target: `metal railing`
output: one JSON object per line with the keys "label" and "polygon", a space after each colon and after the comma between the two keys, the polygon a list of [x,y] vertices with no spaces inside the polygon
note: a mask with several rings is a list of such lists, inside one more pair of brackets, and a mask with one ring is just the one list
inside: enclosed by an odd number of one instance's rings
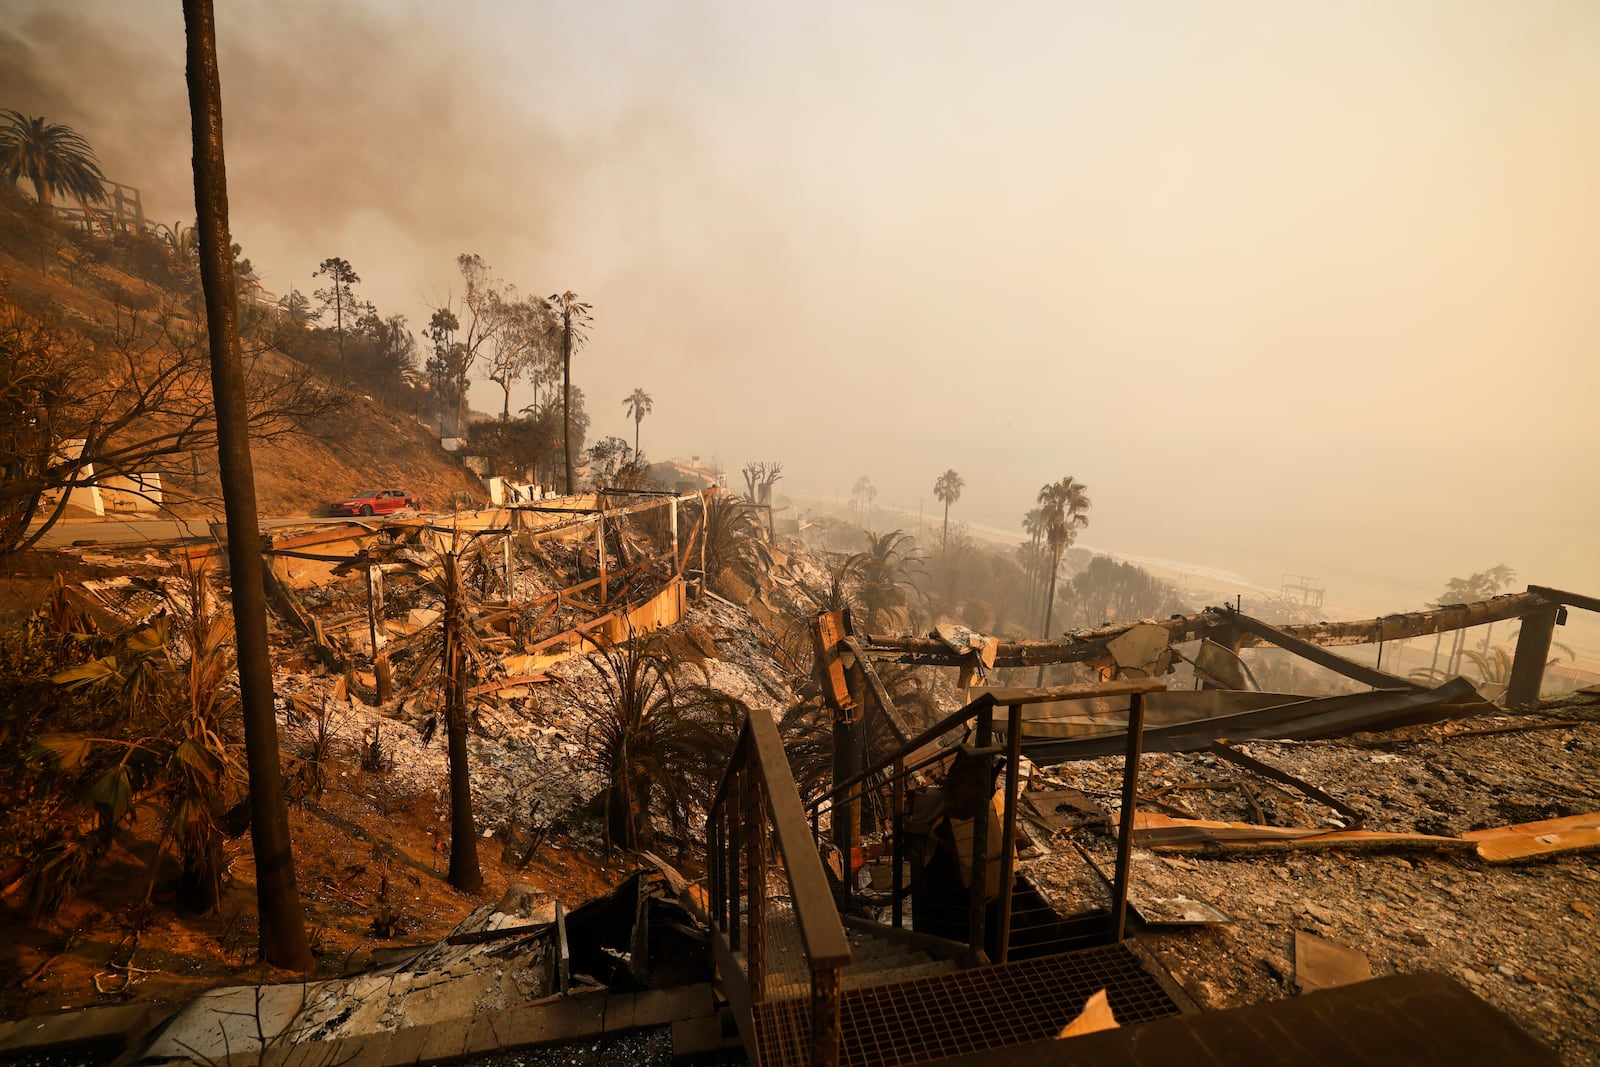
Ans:
{"label": "metal railing", "polygon": [[[707,868],[714,954],[741,1028],[753,1027],[755,1005],[792,983],[768,981],[772,964],[794,963],[784,944],[796,945],[809,978],[810,1062],[827,1067],[839,1062],[841,971],[852,955],[775,723],[759,710],[746,718],[725,775],[708,809],[706,838],[708,845]],[[769,862],[780,863],[789,889],[788,906],[769,898]],[[753,1028],[745,1030],[747,1047],[755,1048]]]}
{"label": "metal railing", "polygon": [[[993,746],[995,710],[1003,703],[987,693],[882,756],[814,801],[809,809],[812,832],[821,847],[823,814],[842,807],[855,811],[869,808],[869,796],[891,814],[891,923],[898,929],[904,922],[907,786],[910,776],[952,757],[955,750],[936,743],[957,730],[971,732],[971,752],[981,757],[1004,756],[1005,790],[1001,823],[999,894],[992,962],[1005,962],[1009,953],[1016,865],[1016,840],[1023,736],[1022,709],[1026,705],[1074,699],[1128,696],[1130,701],[1115,877],[1112,888],[1111,922],[1114,940],[1121,941],[1124,935],[1135,804],[1145,714],[1144,695],[1166,689],[1165,683],[1156,679],[1133,679],[1122,681],[1074,684],[1007,693],[1004,702],[1006,721],[1004,748]],[[989,806],[993,798],[992,787],[985,790],[973,818],[970,888],[966,927],[967,944],[976,954],[990,944],[988,921]],[[843,854],[843,906],[848,908],[854,889],[851,864],[857,830],[855,817],[834,821],[845,828],[843,838],[833,841]]]}

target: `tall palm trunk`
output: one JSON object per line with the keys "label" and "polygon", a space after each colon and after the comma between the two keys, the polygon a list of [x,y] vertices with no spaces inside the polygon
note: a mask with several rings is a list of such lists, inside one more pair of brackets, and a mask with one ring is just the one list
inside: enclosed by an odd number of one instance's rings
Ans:
{"label": "tall palm trunk", "polygon": [[263,565],[248,433],[245,380],[239,343],[237,301],[229,230],[219,76],[212,0],[183,0],[187,44],[187,80],[191,111],[201,275],[206,304],[221,481],[224,501],[249,785],[252,842],[255,859],[261,957],[272,965],[310,971],[313,963],[296,883],[287,812],[283,796],[271,666],[268,651]]}
{"label": "tall palm trunk", "polygon": [[467,685],[465,655],[461,634],[464,625],[459,558],[453,550],[444,557],[445,604],[442,622],[444,630],[443,662],[445,667],[447,744],[451,795],[451,857],[448,882],[462,892],[478,892],[484,886],[477,851],[477,833],[473,817],[467,744]]}
{"label": "tall palm trunk", "polygon": [[570,394],[570,361],[572,349],[572,335],[571,310],[564,300],[563,313],[563,444],[565,464],[565,495],[572,495],[575,477],[571,443]]}
{"label": "tall palm trunk", "polygon": [[950,504],[946,501],[944,507],[944,516],[942,537],[941,544],[941,550],[947,553],[948,549],[948,512]]}
{"label": "tall palm trunk", "polygon": [[1048,583],[1048,588],[1044,610],[1044,619],[1042,639],[1048,640],[1050,636],[1056,588],[1060,562],[1061,551],[1058,547],[1052,553],[1052,565]]}

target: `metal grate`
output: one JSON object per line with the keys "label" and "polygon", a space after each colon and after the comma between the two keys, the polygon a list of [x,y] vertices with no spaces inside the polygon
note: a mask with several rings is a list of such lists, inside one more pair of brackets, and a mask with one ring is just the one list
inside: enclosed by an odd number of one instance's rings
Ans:
{"label": "metal grate", "polygon": [[[841,1003],[842,1038],[840,1064],[866,1067],[910,1064],[1053,1037],[1081,1011],[1089,996],[1104,987],[1117,1022],[1127,1025],[1179,1014],[1180,1010],[1127,947],[1117,944],[1057,955],[848,991]],[[754,1013],[760,1062],[766,1067],[808,1063],[809,1050],[801,1039],[810,1029],[807,999],[757,1004]]]}

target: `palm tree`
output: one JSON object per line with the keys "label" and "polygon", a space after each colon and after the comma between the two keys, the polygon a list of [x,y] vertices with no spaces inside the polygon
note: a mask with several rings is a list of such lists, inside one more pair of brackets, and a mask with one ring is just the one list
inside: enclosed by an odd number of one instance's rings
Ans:
{"label": "palm tree", "polygon": [[548,302],[560,321],[563,392],[563,448],[565,455],[565,478],[564,493],[570,495],[573,491],[575,476],[571,435],[571,398],[570,365],[572,353],[584,341],[584,327],[590,319],[591,305],[579,300],[576,294],[570,290],[550,297]]}
{"label": "palm tree", "polygon": [[483,883],[477,848],[478,835],[472,808],[467,740],[471,686],[494,671],[494,650],[474,624],[479,618],[472,589],[481,587],[486,558],[484,537],[468,536],[464,543],[452,537],[451,542],[422,555],[406,550],[396,552],[401,561],[410,564],[420,600],[440,610],[439,620],[415,643],[415,652],[404,679],[406,688],[422,688],[436,680],[442,684],[442,707],[430,722],[428,737],[442,717],[445,727],[451,803],[451,852],[448,882],[465,893],[479,892]]}
{"label": "palm tree", "polygon": [[878,491],[867,475],[864,474],[857,479],[852,489],[852,502],[862,510],[862,525],[869,530],[871,525],[871,510],[873,501]]}
{"label": "palm tree", "polygon": [[65,125],[49,123],[42,117],[28,117],[12,108],[1,112],[7,123],[0,127],[0,176],[13,183],[25,177],[32,183],[37,201],[45,207],[53,206],[53,193],[67,195],[77,200],[88,215],[87,201],[100,202],[105,199],[104,177],[92,148],[82,136]]}
{"label": "palm tree", "polygon": [[700,536],[704,539],[707,579],[711,584],[729,570],[736,577],[752,585],[772,566],[772,556],[765,540],[766,529],[746,502],[726,498],[726,494],[718,493],[707,502]]}
{"label": "palm tree", "polygon": [[651,413],[653,404],[651,396],[642,389],[636,387],[628,397],[624,398],[623,403],[628,409],[628,413],[635,423],[636,433],[634,452],[637,457],[639,453],[639,425],[644,417]]}
{"label": "palm tree", "polygon": [[1042,486],[1036,501],[1042,510],[1043,534],[1052,555],[1042,637],[1049,638],[1058,573],[1063,552],[1072,543],[1077,530],[1088,525],[1087,511],[1091,505],[1086,486],[1069,475],[1059,481]]}
{"label": "palm tree", "polygon": [[[1429,605],[1434,608],[1489,599],[1514,583],[1517,574],[1513,568],[1501,562],[1484,572],[1474,573],[1467,578],[1451,577],[1438,600]],[[1465,646],[1466,633],[1463,629],[1454,635],[1452,650],[1446,668],[1452,675],[1460,670],[1460,662]],[[1486,627],[1480,652],[1486,657],[1489,653],[1493,624],[1489,623]],[[1438,645],[1436,641],[1436,657]]]}
{"label": "palm tree", "polygon": [[921,569],[921,557],[910,534],[898,529],[876,536],[869,534],[869,547],[858,555],[859,590],[861,603],[866,612],[869,629],[893,625],[897,620],[894,610],[907,606],[906,590],[915,587],[911,575]]}
{"label": "palm tree", "polygon": [[1018,547],[1018,556],[1024,567],[1027,580],[1026,614],[1029,618],[1036,609],[1040,588],[1043,584],[1043,571],[1042,560],[1044,553],[1042,546],[1046,528],[1044,508],[1035,506],[1027,512],[1022,521],[1023,531],[1028,534],[1030,541]]}
{"label": "palm tree", "polygon": [[680,688],[674,678],[675,665],[657,640],[631,631],[624,642],[601,645],[598,656],[588,659],[600,681],[599,697],[589,702],[583,748],[585,762],[606,781],[604,838],[608,853],[614,844],[628,851],[652,845],[651,800],[663,809],[680,840],[687,838],[693,806],[709,797],[715,778],[732,754],[735,725],[749,711],[739,701],[704,687]]}
{"label": "palm tree", "polygon": [[948,550],[948,513],[951,505],[959,501],[965,480],[953,469],[947,469],[936,481],[933,490],[934,494],[944,505],[944,520],[941,544],[941,551]]}
{"label": "palm tree", "polygon": [[184,269],[197,269],[198,259],[198,229],[193,226],[186,226],[179,220],[170,226],[162,225],[157,226],[158,235],[175,262]]}
{"label": "palm tree", "polygon": [[238,302],[228,221],[220,88],[214,14],[210,0],[183,0],[188,57],[187,78],[192,124],[194,173],[201,274],[210,347],[220,473],[228,535],[228,554],[236,632],[239,690],[246,750],[253,850],[256,863],[260,953],[264,961],[305,972],[313,966],[295,874],[282,781],[258,518],[250,445],[245,379],[238,329]]}

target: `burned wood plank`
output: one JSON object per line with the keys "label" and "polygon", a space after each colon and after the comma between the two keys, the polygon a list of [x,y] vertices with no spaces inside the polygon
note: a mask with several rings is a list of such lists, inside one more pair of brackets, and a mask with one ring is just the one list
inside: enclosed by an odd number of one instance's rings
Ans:
{"label": "burned wood plank", "polygon": [[264,556],[262,560],[265,589],[269,602],[281,616],[293,623],[301,633],[309,635],[313,631],[311,617],[298,602],[293,593],[275,571],[272,561]]}
{"label": "burned wood plank", "polygon": [[897,742],[902,743],[909,739],[910,733],[859,640],[853,636],[846,636],[843,640],[846,647],[856,656],[876,705],[884,715]]}
{"label": "burned wood plank", "polygon": [[[264,538],[263,552],[279,553],[342,541],[359,540],[373,535],[374,529],[362,523],[351,522],[325,526],[309,532],[278,537],[269,534]],[[417,520],[405,521],[396,521],[395,525],[420,525]]]}
{"label": "burned wood plank", "polygon": [[1344,848],[1365,849],[1411,848],[1445,850],[1464,850],[1474,847],[1474,842],[1464,838],[1414,833],[1267,826],[1247,823],[1176,819],[1154,813],[1140,812],[1135,814],[1135,842],[1156,850],[1205,849],[1211,851],[1247,851]]}
{"label": "burned wood plank", "polygon": [[1478,856],[1487,862],[1496,864],[1521,862],[1559,853],[1600,850],[1600,814],[1579,815],[1468,832],[1461,837],[1475,846]]}
{"label": "burned wood plank", "polygon": [[848,633],[842,612],[821,612],[812,618],[810,627],[815,661],[814,671],[825,701],[836,713],[849,714],[856,710],[857,704],[847,685],[844,666],[839,653],[839,647]]}

